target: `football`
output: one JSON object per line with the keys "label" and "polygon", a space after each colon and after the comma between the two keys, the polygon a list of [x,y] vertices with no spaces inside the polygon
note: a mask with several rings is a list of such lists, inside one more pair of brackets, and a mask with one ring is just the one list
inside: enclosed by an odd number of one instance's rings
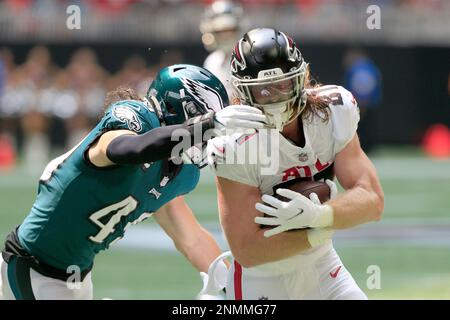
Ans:
{"label": "football", "polygon": [[[274,191],[279,188],[289,189],[296,192],[300,193],[309,198],[310,193],[316,193],[320,199],[321,203],[328,201],[330,198],[330,189],[328,185],[324,182],[316,181],[294,181],[291,183],[285,183],[276,187]],[[277,198],[283,201],[288,201],[291,200],[279,195],[275,192],[274,195]]]}
{"label": "football", "polygon": [[[285,201],[290,201],[290,199],[281,196],[276,193],[276,190],[280,188],[288,189],[300,193],[309,198],[310,193],[316,193],[320,199],[321,203],[328,201],[330,198],[330,189],[328,185],[324,182],[316,181],[303,181],[293,180],[295,181],[290,181],[279,185],[274,187],[274,192],[273,196],[280,200]],[[269,229],[272,227],[268,226],[260,225],[260,229]],[[263,216],[268,217],[265,213]]]}

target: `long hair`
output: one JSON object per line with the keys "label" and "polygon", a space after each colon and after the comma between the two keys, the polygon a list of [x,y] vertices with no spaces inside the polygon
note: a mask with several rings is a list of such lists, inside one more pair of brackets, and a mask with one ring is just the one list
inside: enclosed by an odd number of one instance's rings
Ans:
{"label": "long hair", "polygon": [[104,105],[104,109],[108,108],[110,105],[116,102],[123,100],[141,100],[143,99],[134,89],[120,86],[122,87],[115,88],[117,89],[110,91],[106,94]]}
{"label": "long hair", "polygon": [[302,120],[307,120],[311,121],[313,117],[318,117],[324,122],[329,121],[330,112],[329,103],[329,99],[325,96],[318,96],[316,91],[314,89],[321,87],[322,85],[313,78],[311,76],[310,69],[308,65],[306,72],[304,86],[307,90],[307,101],[304,109],[301,114]]}

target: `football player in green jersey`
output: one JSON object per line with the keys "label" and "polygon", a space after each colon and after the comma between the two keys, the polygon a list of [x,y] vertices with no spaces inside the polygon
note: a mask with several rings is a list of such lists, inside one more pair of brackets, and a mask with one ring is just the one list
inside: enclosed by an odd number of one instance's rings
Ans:
{"label": "football player in green jersey", "polygon": [[[95,255],[122,237],[126,229],[152,215],[173,240],[176,247],[199,271],[206,272],[211,262],[220,254],[220,250],[212,236],[198,223],[182,196],[195,188],[199,178],[199,169],[205,162],[203,157],[205,141],[194,132],[204,132],[209,129],[221,130],[242,128],[261,129],[265,118],[259,110],[244,106],[229,106],[225,88],[215,76],[205,69],[190,65],[174,65],[161,70],[149,88],[146,98],[140,98],[130,89],[123,89],[109,94],[107,98],[110,102],[103,117],[96,126],[76,147],[48,163],[39,181],[38,194],[29,214],[21,224],[8,235],[0,262],[1,268],[0,291],[5,299],[93,299],[91,272]],[[172,138],[176,132],[181,132],[193,147],[173,153],[179,142]]]}

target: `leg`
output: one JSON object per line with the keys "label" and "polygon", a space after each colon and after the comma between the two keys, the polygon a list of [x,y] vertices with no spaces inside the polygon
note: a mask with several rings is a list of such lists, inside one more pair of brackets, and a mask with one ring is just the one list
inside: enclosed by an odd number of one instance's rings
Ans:
{"label": "leg", "polygon": [[86,276],[84,280],[80,282],[70,283],[60,280],[44,276],[30,268],[27,260],[22,258],[12,257],[8,263],[0,259],[1,271],[1,278],[0,285],[2,294],[4,299],[13,300],[85,300],[93,298],[93,291],[91,277],[91,272]]}
{"label": "leg", "polygon": [[227,300],[278,300],[297,299],[292,293],[291,287],[293,282],[298,282],[299,275],[295,274],[258,276],[249,275],[238,263],[234,261],[228,274],[227,287]]}
{"label": "leg", "polygon": [[270,275],[258,276],[250,275],[236,262],[233,263],[228,274],[227,285],[227,299],[234,300],[260,300],[258,299],[269,300],[289,299],[296,300],[320,300],[324,299],[329,300],[360,300],[364,300],[368,298],[358,286],[348,271],[346,270],[334,249],[330,248],[327,253],[317,259],[312,259],[301,264],[292,272],[280,275]]}
{"label": "leg", "polygon": [[7,299],[7,295],[3,292],[6,291],[8,287],[6,273],[6,268],[7,268],[6,264],[3,259],[2,255],[0,253],[0,300],[5,300]]}
{"label": "leg", "polygon": [[345,267],[334,249],[332,249],[329,253],[317,261],[316,268],[320,276],[319,285],[319,299],[334,300],[366,300],[368,299],[366,295],[359,287],[351,275]]}
{"label": "leg", "polygon": [[80,282],[68,282],[44,276],[34,270],[30,271],[32,282],[32,287],[36,300],[93,300],[93,287],[90,273]]}

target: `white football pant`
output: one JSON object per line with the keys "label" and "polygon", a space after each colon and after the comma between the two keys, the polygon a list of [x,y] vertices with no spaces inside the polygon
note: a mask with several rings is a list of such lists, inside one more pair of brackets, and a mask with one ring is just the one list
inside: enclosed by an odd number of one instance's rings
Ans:
{"label": "white football pant", "polygon": [[0,253],[0,266],[1,270],[0,285],[0,300],[30,300],[34,299],[39,300],[88,300],[93,299],[93,288],[90,271],[82,282],[68,282],[44,276],[32,269],[18,263],[16,259],[12,259],[9,264],[5,262]]}
{"label": "white football pant", "polygon": [[348,271],[343,264],[330,242],[318,251],[307,258],[303,257],[296,261],[291,262],[291,268],[287,269],[281,265],[279,269],[272,267],[273,272],[265,271],[261,272],[261,269],[255,268],[244,268],[234,260],[228,274],[226,292],[227,290],[227,299],[236,300],[337,300],[366,300],[367,296],[358,286]]}

